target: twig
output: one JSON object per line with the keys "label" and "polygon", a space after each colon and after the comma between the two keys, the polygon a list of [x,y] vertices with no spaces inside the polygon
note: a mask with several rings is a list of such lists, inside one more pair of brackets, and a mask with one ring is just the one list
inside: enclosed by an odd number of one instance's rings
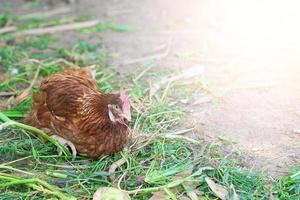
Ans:
{"label": "twig", "polygon": [[111,165],[108,172],[109,172],[110,175],[111,173],[110,178],[110,179],[112,183],[115,179],[115,173],[116,169],[120,167],[121,166],[126,163],[126,159],[127,158],[123,157],[122,158],[115,162]]}
{"label": "twig", "polygon": [[0,29],[0,34],[2,34],[12,32],[17,30],[18,29],[14,26],[8,26]]}
{"label": "twig", "polygon": [[41,66],[42,65],[38,65],[36,72],[35,72],[33,80],[31,82],[30,87],[29,85],[28,89],[31,89],[35,83],[36,80],[39,74],[39,73]]}
{"label": "twig", "polygon": [[4,97],[11,96],[15,95],[15,92],[0,92],[0,97]]}
{"label": "twig", "polygon": [[92,27],[98,25],[100,22],[100,20],[92,20],[90,21],[78,22],[76,23],[66,24],[50,27],[41,28],[29,30],[24,31],[16,33],[15,36],[35,35],[51,34],[59,32],[68,31],[76,29]]}
{"label": "twig", "polygon": [[34,59],[30,59],[26,58],[27,59],[24,59],[17,63],[18,64],[26,63],[29,62],[34,63],[41,64],[46,67],[61,63],[63,63],[69,66],[80,67],[78,66],[77,65],[66,60],[62,58],[60,58],[58,59],[47,63],[39,61],[39,60]]}
{"label": "twig", "polygon": [[163,134],[164,135],[178,135],[186,133],[191,131],[195,129],[196,128],[188,128],[190,129],[185,129],[172,132]]}
{"label": "twig", "polygon": [[49,63],[45,63],[45,66],[49,66],[60,63],[63,63],[69,66],[78,67],[79,67],[79,66],[62,58],[59,59],[54,61],[53,61]]}
{"label": "twig", "polygon": [[71,8],[67,7],[61,7],[63,8],[59,8],[52,10],[40,12],[32,13],[21,16],[17,19],[22,20],[26,20],[34,18],[41,17],[48,18],[56,15],[63,14],[71,12]]}
{"label": "twig", "polygon": [[29,86],[18,96],[13,100],[12,105],[14,106],[20,103],[26,99],[29,95],[29,93],[31,89],[35,83],[36,80],[39,74],[39,73],[41,66],[42,65],[38,65],[37,69],[35,73],[34,77],[31,82]]}
{"label": "twig", "polygon": [[121,188],[121,184],[122,180],[127,174],[129,172],[125,171],[127,172],[124,172],[121,176],[118,181],[117,187],[119,190],[123,190]]}

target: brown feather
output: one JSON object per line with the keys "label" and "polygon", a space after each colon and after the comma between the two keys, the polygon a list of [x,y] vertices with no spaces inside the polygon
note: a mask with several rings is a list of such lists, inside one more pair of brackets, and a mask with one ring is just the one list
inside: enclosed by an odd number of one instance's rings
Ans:
{"label": "brown feather", "polygon": [[31,111],[24,121],[27,124],[34,126],[43,130],[50,135],[58,135],[72,142],[75,146],[79,154],[94,158],[97,158],[103,154],[111,154],[120,151],[127,141],[128,133],[128,123],[124,124],[114,123],[110,121],[108,114],[108,104],[122,104],[119,96],[115,94],[105,94],[97,85],[88,72],[82,69],[77,69],[71,68],[61,72],[54,74],[42,81],[38,93],[33,94],[33,103]]}

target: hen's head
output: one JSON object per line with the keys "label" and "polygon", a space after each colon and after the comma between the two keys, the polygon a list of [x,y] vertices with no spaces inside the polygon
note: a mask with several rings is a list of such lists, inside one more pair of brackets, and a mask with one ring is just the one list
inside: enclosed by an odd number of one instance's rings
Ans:
{"label": "hen's head", "polygon": [[117,103],[113,104],[108,104],[108,112],[110,120],[115,123],[116,122],[118,122],[122,124],[127,124],[131,119],[131,107],[129,98],[123,88],[120,88],[120,92]]}

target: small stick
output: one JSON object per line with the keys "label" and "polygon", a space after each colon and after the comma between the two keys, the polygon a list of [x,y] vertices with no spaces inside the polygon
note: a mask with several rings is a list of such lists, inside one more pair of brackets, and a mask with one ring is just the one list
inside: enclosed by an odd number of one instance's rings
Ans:
{"label": "small stick", "polygon": [[20,103],[26,99],[29,95],[30,90],[33,86],[38,76],[40,69],[41,65],[38,65],[38,66],[33,79],[30,84],[29,87],[26,88],[19,96],[15,98],[12,104],[14,106]]}
{"label": "small stick", "polygon": [[62,58],[59,59],[49,63],[45,63],[45,66],[49,66],[60,63],[63,63],[69,66],[79,67],[79,66]]}
{"label": "small stick", "polygon": [[76,23],[66,24],[50,27],[41,28],[29,30],[24,31],[16,33],[15,36],[34,35],[52,34],[55,33],[59,32],[68,31],[76,29],[92,27],[98,25],[100,22],[100,20],[90,20],[92,21],[78,22]]}
{"label": "small stick", "polygon": [[109,172],[110,175],[111,173],[110,178],[110,179],[112,183],[115,179],[115,174],[114,174],[117,168],[118,168],[124,164],[126,163],[126,159],[127,158],[123,157],[122,158],[113,163],[110,167],[108,172]]}
{"label": "small stick", "polygon": [[121,183],[122,179],[126,176],[128,172],[124,172],[119,179],[118,182],[117,186],[119,190],[123,190],[121,188]]}
{"label": "small stick", "polygon": [[0,97],[4,97],[11,96],[15,95],[15,92],[0,92]]}
{"label": "small stick", "polygon": [[17,30],[18,29],[14,26],[8,26],[0,29],[0,34],[2,34],[12,32]]}
{"label": "small stick", "polygon": [[[48,63],[44,63],[43,61],[43,66],[45,66],[45,67],[61,63],[63,63],[69,66],[80,67],[78,66],[77,65],[66,60],[62,58],[59,58],[59,59],[52,61]],[[39,64],[41,63],[41,61],[34,59],[25,59],[20,62],[20,63],[27,62],[31,62]]]}
{"label": "small stick", "polygon": [[185,129],[172,132],[168,133],[164,133],[163,135],[180,135],[191,131],[195,129],[193,128],[188,128],[190,129]]}

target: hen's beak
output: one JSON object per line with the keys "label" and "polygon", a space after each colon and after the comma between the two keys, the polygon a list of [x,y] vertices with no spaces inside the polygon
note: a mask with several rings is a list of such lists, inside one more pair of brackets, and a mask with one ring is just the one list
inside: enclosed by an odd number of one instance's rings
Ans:
{"label": "hen's beak", "polygon": [[129,113],[123,113],[122,115],[123,119],[124,117],[128,122],[131,121],[131,114]]}

